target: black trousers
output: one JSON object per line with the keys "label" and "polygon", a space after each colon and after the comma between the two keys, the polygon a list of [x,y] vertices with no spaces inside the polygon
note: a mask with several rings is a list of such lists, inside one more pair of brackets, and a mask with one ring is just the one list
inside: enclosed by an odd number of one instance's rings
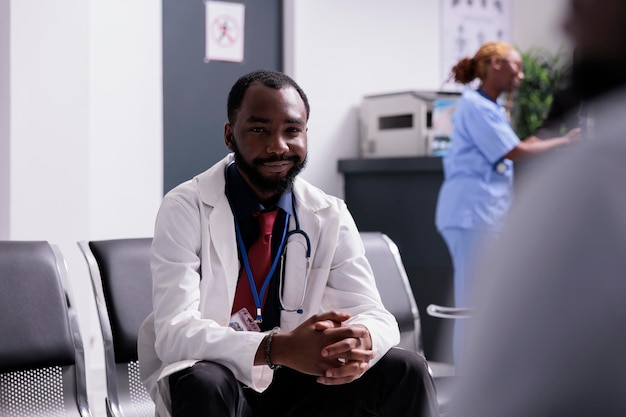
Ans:
{"label": "black trousers", "polygon": [[219,364],[205,361],[196,363],[193,367],[177,372],[169,377],[173,417],[309,417],[355,417],[374,416],[397,417],[435,417],[439,415],[435,389],[424,358],[412,352],[393,348],[360,378],[352,383],[334,386],[328,386],[317,383],[314,377],[284,367],[276,370],[272,383],[262,394],[240,384],[228,369]]}

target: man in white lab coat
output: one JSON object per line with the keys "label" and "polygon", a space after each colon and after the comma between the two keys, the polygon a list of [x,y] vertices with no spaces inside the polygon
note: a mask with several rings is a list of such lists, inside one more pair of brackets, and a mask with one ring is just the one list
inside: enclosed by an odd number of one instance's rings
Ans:
{"label": "man in white lab coat", "polygon": [[[138,344],[141,373],[157,405],[157,416],[370,416],[437,416],[434,388],[424,358],[412,352],[391,348],[399,342],[399,328],[394,318],[383,306],[355,224],[343,201],[326,194],[297,176],[305,164],[307,155],[307,124],[310,108],[305,94],[292,79],[278,72],[256,71],[238,79],[228,97],[228,116],[223,139],[232,153],[197,177],[176,187],[165,196],[157,217],[152,250],[153,312],[141,327]],[[271,239],[263,241],[268,245],[269,264],[259,272],[254,248],[262,228],[258,220],[271,213]]]}

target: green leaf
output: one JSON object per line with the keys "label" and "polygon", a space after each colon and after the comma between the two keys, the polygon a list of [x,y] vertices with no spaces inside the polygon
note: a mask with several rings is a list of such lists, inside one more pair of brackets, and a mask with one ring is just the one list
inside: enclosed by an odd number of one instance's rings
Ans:
{"label": "green leaf", "polygon": [[524,78],[514,96],[512,112],[512,125],[515,131],[522,140],[535,133],[538,128],[542,125],[549,111],[552,101],[552,93],[563,86],[567,78],[569,67],[562,64],[564,56],[563,52],[551,53],[543,49],[537,48],[521,52],[524,66]]}

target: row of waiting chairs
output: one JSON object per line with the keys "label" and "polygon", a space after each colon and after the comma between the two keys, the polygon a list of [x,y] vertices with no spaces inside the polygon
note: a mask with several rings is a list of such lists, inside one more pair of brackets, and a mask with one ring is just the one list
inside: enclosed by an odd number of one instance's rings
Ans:
{"label": "row of waiting chairs", "polygon": [[[91,417],[85,380],[84,350],[63,256],[57,247],[46,242],[0,241],[0,417],[31,417],[68,416]],[[149,260],[151,238],[137,238],[78,242],[88,264],[104,343],[106,386],[106,411],[108,417],[154,417],[154,405],[140,379],[137,357],[137,336],[140,325],[152,309],[151,292],[152,287]],[[419,314],[397,247],[386,235],[378,232],[361,232],[367,256],[373,267],[383,302],[397,319],[401,332],[400,347],[422,353]],[[448,400],[441,393],[440,404]]]}
{"label": "row of waiting chairs", "polygon": [[[92,417],[88,401],[84,349],[66,264],[63,255],[57,246],[44,241],[0,241],[0,417]],[[104,345],[106,374],[106,411],[108,417],[154,417],[154,404],[140,381],[136,345],[139,326],[151,310],[151,278],[149,263],[150,238],[79,242],[80,247],[89,265]]]}

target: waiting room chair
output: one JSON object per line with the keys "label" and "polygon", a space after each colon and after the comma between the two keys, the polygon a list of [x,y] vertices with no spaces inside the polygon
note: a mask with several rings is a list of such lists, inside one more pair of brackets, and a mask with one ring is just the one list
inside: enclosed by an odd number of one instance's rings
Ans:
{"label": "waiting room chair", "polygon": [[[361,232],[360,234],[365,248],[366,256],[373,270],[377,285],[383,304],[394,316],[398,322],[401,336],[399,347],[424,355],[421,339],[421,331],[419,311],[414,297],[408,277],[397,246],[388,236],[380,232]],[[450,398],[451,386],[454,376],[454,365],[435,361],[428,361],[437,391],[437,398],[441,414],[445,415]]]}
{"label": "waiting room chair", "polygon": [[[456,307],[434,304],[429,304],[426,309],[427,314],[430,316],[442,319],[463,320],[472,318],[473,309],[466,307]],[[454,382],[454,375],[449,375],[447,376],[435,377],[436,385],[440,387],[440,391],[445,398],[440,399],[440,408],[447,410],[450,399],[450,395],[453,389],[452,385]],[[441,407],[442,402],[444,407]]]}
{"label": "waiting room chair", "polygon": [[106,373],[106,407],[108,417],[153,417],[155,412],[155,406],[140,378],[137,350],[137,338],[140,325],[152,310],[152,281],[150,267],[150,254],[151,238],[131,238],[125,239],[90,241],[82,241],[78,244],[88,264],[103,336]]}
{"label": "waiting room chair", "polygon": [[448,319],[466,319],[472,317],[472,309],[468,307],[457,307],[445,306],[434,304],[428,305],[426,310],[428,315],[439,318]]}
{"label": "waiting room chair", "polygon": [[402,263],[397,247],[386,234],[378,232],[361,232],[360,234],[365,247],[366,256],[373,270],[376,280],[378,289],[385,306],[394,316],[399,324],[401,340],[398,346],[424,355],[421,336],[421,329],[419,311],[413,295],[408,277]]}
{"label": "waiting room chair", "polygon": [[61,250],[45,241],[0,241],[0,416],[17,417],[90,417],[86,386],[84,349],[69,284],[66,265]]}

